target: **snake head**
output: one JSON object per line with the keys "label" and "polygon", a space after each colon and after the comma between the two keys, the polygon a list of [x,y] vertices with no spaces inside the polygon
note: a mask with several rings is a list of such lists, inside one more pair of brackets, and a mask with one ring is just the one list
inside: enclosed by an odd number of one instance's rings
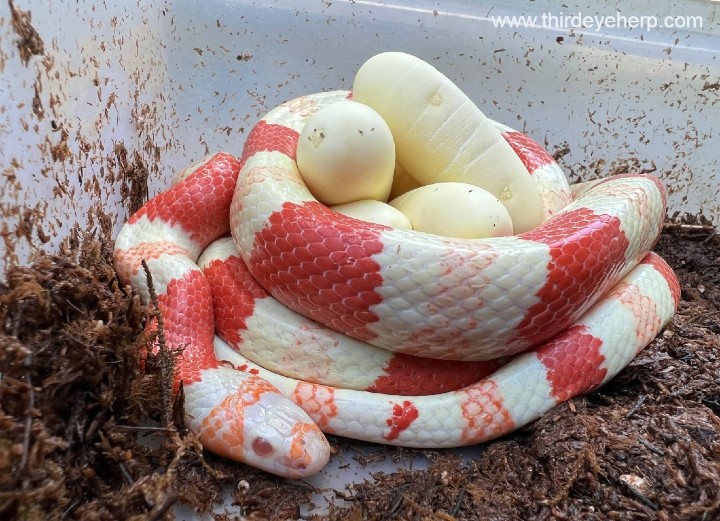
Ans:
{"label": "snake head", "polygon": [[325,466],[329,459],[330,447],[323,433],[304,411],[282,395],[278,389],[260,377],[227,368],[216,368],[203,371],[201,380],[185,386],[185,400],[186,422],[191,430],[199,435],[201,442],[205,448],[222,456],[243,462],[273,474],[294,479],[300,479],[315,474]]}
{"label": "snake head", "polygon": [[314,475],[326,465],[329,459],[330,447],[325,437],[318,427],[305,412],[278,392],[278,394],[265,393],[261,400],[250,409],[245,410],[246,439],[245,450],[247,463],[277,475],[297,479]]}

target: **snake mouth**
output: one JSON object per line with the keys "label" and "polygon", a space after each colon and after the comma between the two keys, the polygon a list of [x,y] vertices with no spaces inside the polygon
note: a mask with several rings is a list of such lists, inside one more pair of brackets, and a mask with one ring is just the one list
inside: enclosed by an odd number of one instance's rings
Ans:
{"label": "snake mouth", "polygon": [[283,475],[291,479],[302,479],[313,476],[322,470],[327,465],[329,458],[324,458],[318,454],[312,455],[308,454],[300,461],[289,462],[283,470]]}

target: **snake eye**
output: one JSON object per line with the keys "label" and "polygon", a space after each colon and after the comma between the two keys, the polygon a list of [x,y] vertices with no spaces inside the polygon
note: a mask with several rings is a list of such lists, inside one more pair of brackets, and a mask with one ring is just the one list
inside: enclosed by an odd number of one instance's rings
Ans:
{"label": "snake eye", "polygon": [[266,439],[262,437],[258,437],[253,441],[252,446],[253,451],[259,456],[264,457],[269,456],[274,450],[272,444]]}

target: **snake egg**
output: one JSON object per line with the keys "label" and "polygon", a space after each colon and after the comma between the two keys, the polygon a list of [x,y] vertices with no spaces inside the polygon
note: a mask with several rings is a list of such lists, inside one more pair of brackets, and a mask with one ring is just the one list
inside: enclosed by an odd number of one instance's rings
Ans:
{"label": "snake egg", "polygon": [[362,200],[340,205],[332,206],[331,209],[339,213],[368,222],[389,226],[395,228],[408,229],[412,229],[412,225],[408,217],[400,211],[386,203],[375,200]]}
{"label": "snake egg", "polygon": [[449,237],[472,239],[513,235],[513,225],[510,215],[504,205],[488,191],[466,183],[445,182],[426,185],[408,192],[393,200],[389,204],[403,213],[409,218],[414,230]]}
{"label": "snake egg", "polygon": [[335,205],[365,199],[387,201],[392,184],[395,165],[395,146],[389,127],[378,113],[366,105],[352,101],[340,101],[322,108],[309,118],[300,135],[297,150],[297,166],[309,190],[322,204]]}

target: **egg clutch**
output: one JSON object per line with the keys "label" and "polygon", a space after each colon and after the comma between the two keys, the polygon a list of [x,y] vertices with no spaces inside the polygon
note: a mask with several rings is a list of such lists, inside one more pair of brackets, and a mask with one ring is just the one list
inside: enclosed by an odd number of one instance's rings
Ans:
{"label": "egg clutch", "polygon": [[325,106],[309,118],[300,135],[297,150],[297,165],[302,178],[315,198],[335,211],[361,220],[448,237],[472,239],[507,236],[530,230],[543,222],[543,207],[536,183],[496,126],[450,79],[422,59],[400,52],[385,52],[370,58],[357,72],[353,85],[352,98]]}

